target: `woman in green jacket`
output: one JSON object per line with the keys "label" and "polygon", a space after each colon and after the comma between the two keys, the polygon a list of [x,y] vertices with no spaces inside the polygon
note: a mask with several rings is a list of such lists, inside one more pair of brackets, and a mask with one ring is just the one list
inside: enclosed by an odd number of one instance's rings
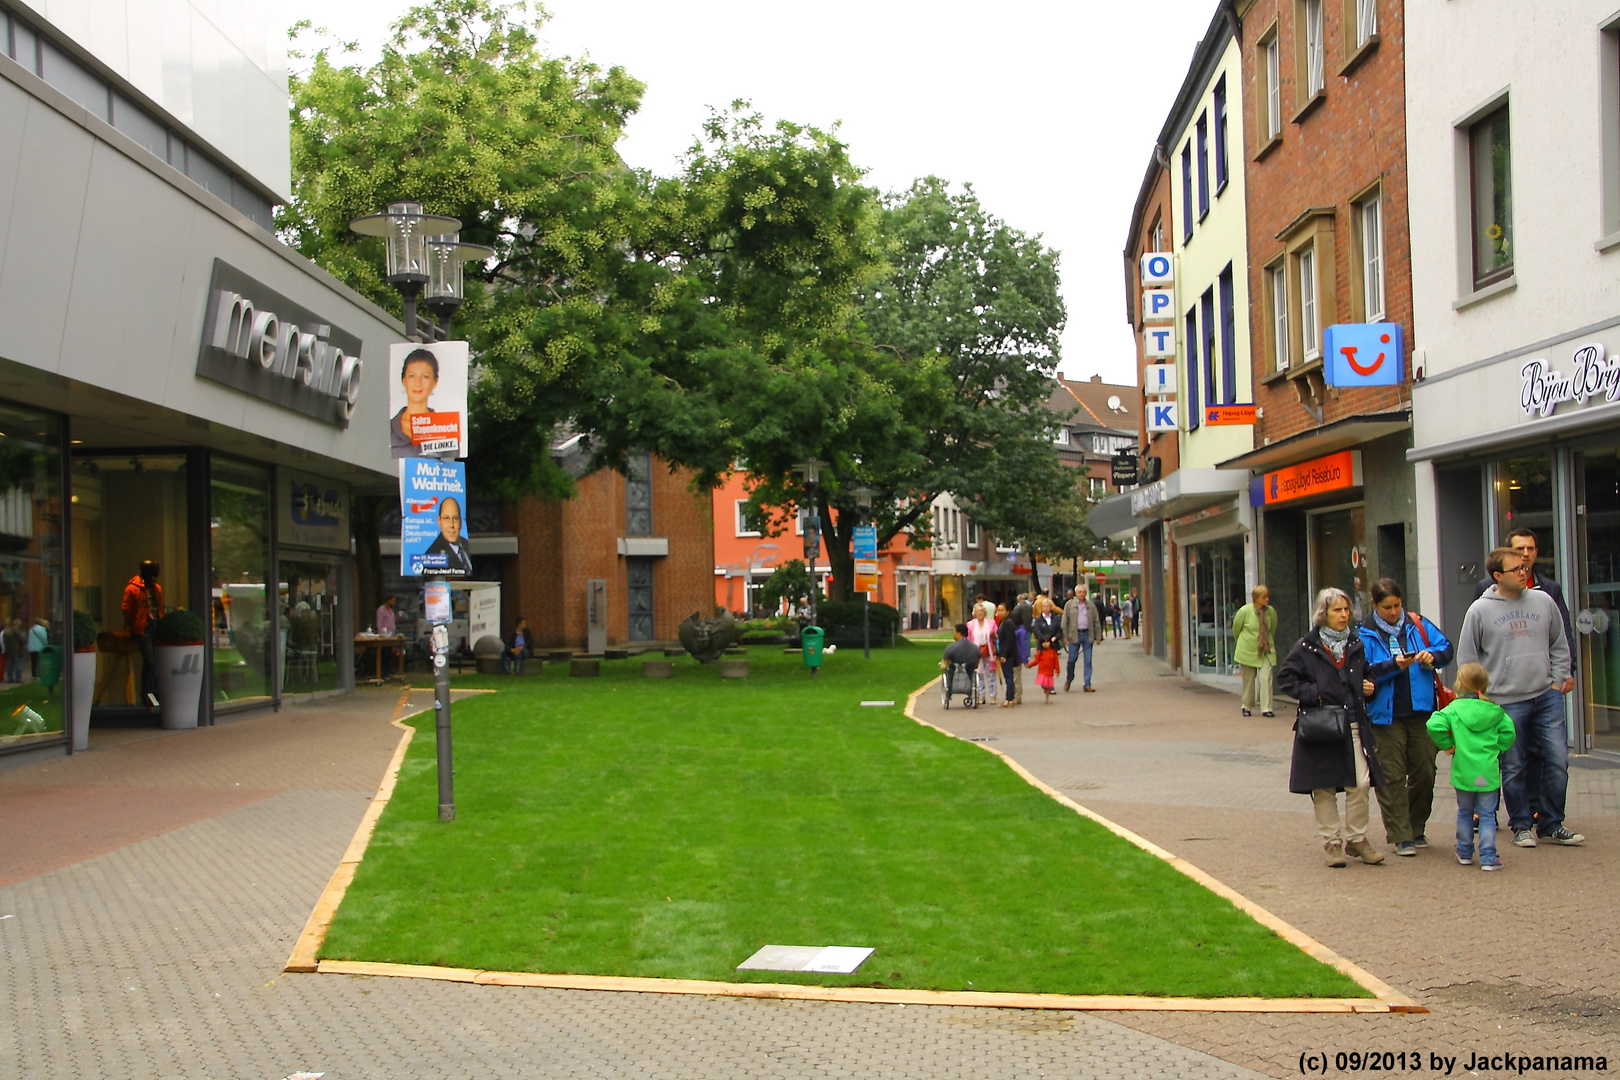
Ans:
{"label": "woman in green jacket", "polygon": [[1269,589],[1263,584],[1252,589],[1251,602],[1238,610],[1231,625],[1235,639],[1234,662],[1239,665],[1242,675],[1242,716],[1251,716],[1257,689],[1262,716],[1270,717],[1275,715],[1272,708],[1272,671],[1277,662],[1276,635],[1278,617],[1276,610],[1269,605]]}

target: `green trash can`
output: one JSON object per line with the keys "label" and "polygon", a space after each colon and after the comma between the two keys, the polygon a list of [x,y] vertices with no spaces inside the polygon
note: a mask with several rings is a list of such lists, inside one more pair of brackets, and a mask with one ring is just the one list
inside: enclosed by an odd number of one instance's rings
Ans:
{"label": "green trash can", "polygon": [[63,649],[57,645],[46,645],[40,651],[38,681],[49,691],[53,691],[61,680],[63,664]]}
{"label": "green trash can", "polygon": [[801,642],[804,664],[813,670],[822,666],[825,631],[822,628],[815,626],[807,626],[801,632]]}

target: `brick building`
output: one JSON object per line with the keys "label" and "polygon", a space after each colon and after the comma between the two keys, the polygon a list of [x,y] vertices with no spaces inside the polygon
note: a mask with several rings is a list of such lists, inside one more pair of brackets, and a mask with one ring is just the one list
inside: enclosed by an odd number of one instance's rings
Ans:
{"label": "brick building", "polygon": [[1250,323],[1255,400],[1260,412],[1254,449],[1221,464],[1253,476],[1260,558],[1258,580],[1269,585],[1279,613],[1279,645],[1285,648],[1308,627],[1311,598],[1324,585],[1343,587],[1366,609],[1370,584],[1381,576],[1416,581],[1413,474],[1404,454],[1411,445],[1409,364],[1402,385],[1358,388],[1327,386],[1324,333],[1333,324],[1397,323],[1410,350],[1413,334],[1406,164],[1404,5],[1390,0],[1258,0],[1240,5],[1245,101],[1243,141],[1248,197]]}
{"label": "brick building", "polygon": [[[503,613],[507,631],[516,614],[527,618],[540,647],[583,648],[588,642],[589,582],[606,582],[603,609],[609,646],[676,639],[678,625],[691,613],[712,614],[714,543],[709,496],[691,491],[689,473],[645,456],[632,464],[629,477],[605,468],[578,477],[575,497],[554,503],[527,496],[507,510],[518,544],[503,577]],[[566,443],[558,453],[564,463],[576,462]]]}

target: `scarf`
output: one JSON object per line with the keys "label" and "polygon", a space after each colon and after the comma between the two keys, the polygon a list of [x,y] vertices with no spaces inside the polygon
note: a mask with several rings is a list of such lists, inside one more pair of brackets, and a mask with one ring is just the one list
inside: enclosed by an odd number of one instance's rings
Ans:
{"label": "scarf", "polygon": [[1269,634],[1269,605],[1262,607],[1254,607],[1258,623],[1257,654],[1263,660],[1272,652]]}
{"label": "scarf", "polygon": [[1394,623],[1386,622],[1380,614],[1375,610],[1373,614],[1376,625],[1388,636],[1399,636],[1402,630],[1402,626],[1405,621],[1403,611],[1403,618]]}
{"label": "scarf", "polygon": [[1319,636],[1322,643],[1328,651],[1336,664],[1343,664],[1346,646],[1350,636],[1351,628],[1347,626],[1344,630],[1334,630],[1324,625],[1319,628]]}

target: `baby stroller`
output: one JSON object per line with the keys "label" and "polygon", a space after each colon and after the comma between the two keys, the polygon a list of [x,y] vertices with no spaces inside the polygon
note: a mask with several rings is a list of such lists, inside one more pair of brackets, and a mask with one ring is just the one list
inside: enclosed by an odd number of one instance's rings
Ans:
{"label": "baby stroller", "polygon": [[956,663],[950,663],[942,677],[941,686],[943,707],[948,710],[951,706],[952,696],[958,696],[965,708],[976,708],[980,703],[976,688],[974,673],[975,665]]}

